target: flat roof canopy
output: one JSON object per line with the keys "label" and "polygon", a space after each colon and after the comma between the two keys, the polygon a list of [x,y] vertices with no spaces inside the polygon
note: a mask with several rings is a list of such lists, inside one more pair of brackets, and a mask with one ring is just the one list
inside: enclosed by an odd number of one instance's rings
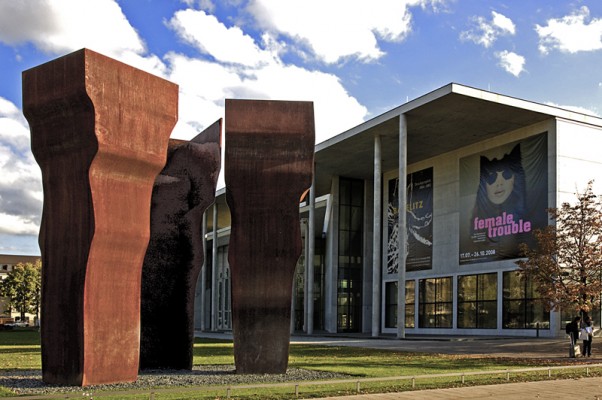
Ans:
{"label": "flat roof canopy", "polygon": [[602,126],[602,119],[557,108],[476,89],[452,83],[419,98],[411,101],[328,140],[317,145],[315,157],[316,167],[316,196],[330,192],[332,175],[363,179],[373,179],[374,153],[374,136],[380,134],[381,140],[382,171],[388,171],[398,167],[399,139],[399,116],[405,113],[407,124],[407,163],[412,164],[481,141],[552,118],[557,117]]}

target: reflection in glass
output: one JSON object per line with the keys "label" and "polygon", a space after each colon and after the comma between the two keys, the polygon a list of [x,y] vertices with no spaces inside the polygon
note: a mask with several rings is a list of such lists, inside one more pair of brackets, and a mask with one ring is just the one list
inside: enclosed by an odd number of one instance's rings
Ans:
{"label": "reflection in glass", "polygon": [[503,329],[550,329],[550,313],[546,311],[534,286],[533,282],[518,275],[516,271],[508,271],[503,273]]}
{"label": "reflection in glass", "polygon": [[497,326],[497,273],[490,273],[488,274],[458,276],[458,290],[457,303],[458,320],[457,322],[458,328],[468,328],[495,329]]}
{"label": "reflection in glass", "polygon": [[424,328],[451,328],[453,321],[453,290],[451,277],[439,278],[421,279],[419,282],[419,327]]}

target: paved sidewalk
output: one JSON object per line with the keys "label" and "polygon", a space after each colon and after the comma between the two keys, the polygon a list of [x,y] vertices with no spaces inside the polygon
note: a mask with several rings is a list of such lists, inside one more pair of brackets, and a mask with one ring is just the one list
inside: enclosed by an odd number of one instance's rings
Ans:
{"label": "paved sidewalk", "polygon": [[[365,335],[347,336],[319,336],[293,335],[290,343],[298,343],[317,344],[329,346],[344,346],[427,353],[449,354],[483,356],[546,359],[568,358],[569,338],[544,338],[461,336],[411,336],[405,339],[397,339],[393,337],[384,337],[374,338]],[[602,363],[602,338],[594,338],[592,345],[592,357],[573,359],[578,362]],[[231,333],[196,332],[196,337],[201,337],[232,340]]]}
{"label": "paved sidewalk", "polygon": [[317,399],[314,400],[419,400],[438,400],[442,399],[449,400],[455,399],[462,400],[479,399],[500,400],[561,399],[602,400],[602,378],[583,378],[581,379],[573,379],[520,383],[513,383],[494,385],[446,389],[421,390],[398,393],[359,395]]}

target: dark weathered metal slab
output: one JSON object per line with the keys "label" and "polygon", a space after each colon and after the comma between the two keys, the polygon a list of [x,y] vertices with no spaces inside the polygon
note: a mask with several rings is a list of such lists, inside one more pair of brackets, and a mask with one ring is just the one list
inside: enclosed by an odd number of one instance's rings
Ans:
{"label": "dark weathered metal slab", "polygon": [[137,380],[139,359],[140,305],[141,268],[149,237],[150,198],[154,179],[165,163],[168,139],[177,120],[178,86],[89,50],[84,49],[23,72],[23,108],[31,130],[32,151],[43,173],[44,205],[39,241],[43,265],[42,314],[42,358],[43,378],[46,383],[84,385]]}
{"label": "dark weathered metal slab", "polygon": [[225,161],[226,194],[232,217],[231,234],[228,257],[231,269],[234,352],[237,373],[285,373],[287,368],[290,332],[292,285],[295,266],[301,252],[299,205],[301,196],[311,185],[313,169],[314,137],[313,102],[262,101],[252,100],[226,100],[225,123],[226,146]]}
{"label": "dark weathered metal slab", "polygon": [[151,210],[151,236],[144,262],[142,278],[141,335],[141,349],[140,368],[153,368],[192,369],[194,334],[194,298],[197,281],[204,259],[204,252],[201,234],[203,213],[214,202],[217,181],[221,165],[221,119],[190,141],[170,140],[167,162],[160,175],[156,178],[153,190]]}

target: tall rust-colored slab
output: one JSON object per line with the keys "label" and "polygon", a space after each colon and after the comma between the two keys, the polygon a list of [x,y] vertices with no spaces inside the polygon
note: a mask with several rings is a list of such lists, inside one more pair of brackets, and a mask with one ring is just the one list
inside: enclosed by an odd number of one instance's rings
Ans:
{"label": "tall rust-colored slab", "polygon": [[170,140],[166,165],[156,179],[153,190],[151,208],[151,236],[144,262],[142,277],[141,320],[141,345],[140,368],[192,369],[194,334],[194,300],[197,281],[204,259],[202,225],[204,211],[214,202],[216,186],[221,164],[221,119],[190,141]]}
{"label": "tall rust-colored slab", "polygon": [[89,50],[84,49],[23,72],[23,108],[31,130],[32,151],[42,171],[44,194],[43,214],[39,240],[43,261],[42,292],[42,359],[43,379],[46,383],[85,385],[137,380],[139,359],[140,305],[141,268],[149,237],[150,198],[154,179],[165,163],[169,137],[177,119],[178,87],[174,84]]}
{"label": "tall rust-colored slab", "polygon": [[299,102],[241,100],[226,100],[225,115],[225,132],[226,138],[225,171],[226,195],[232,218],[228,258],[231,270],[234,353],[237,373],[285,373],[288,365],[292,289],[294,270],[302,248],[300,232],[299,204],[302,194],[311,186],[314,154],[314,125],[313,102]]}

